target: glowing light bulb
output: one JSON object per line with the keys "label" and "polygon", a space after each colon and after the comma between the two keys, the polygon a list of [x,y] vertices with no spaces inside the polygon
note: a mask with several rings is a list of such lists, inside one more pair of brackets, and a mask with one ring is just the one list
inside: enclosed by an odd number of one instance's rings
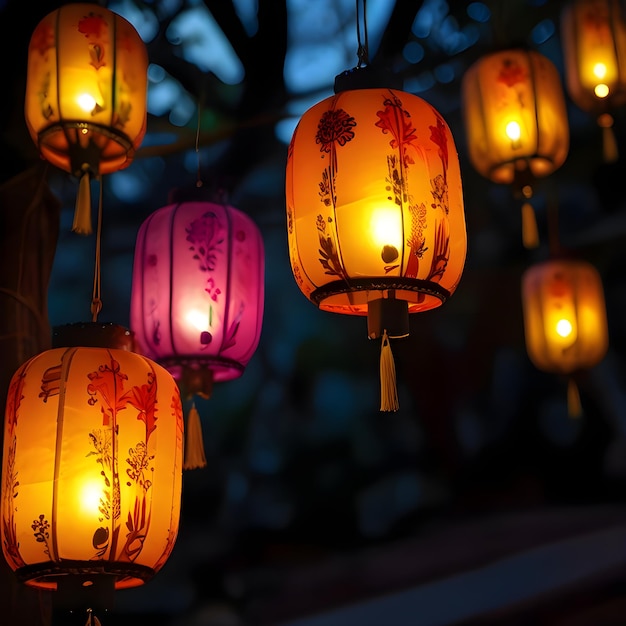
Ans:
{"label": "glowing light bulb", "polygon": [[92,112],[96,106],[96,101],[94,97],[89,94],[84,93],[78,97],[77,101],[80,107],[86,112]]}
{"label": "glowing light bulb", "polygon": [[601,84],[596,85],[594,89],[594,92],[597,97],[602,99],[607,97],[609,93],[609,86],[603,83],[599,83]]}
{"label": "glowing light bulb", "polygon": [[572,331],[572,325],[570,321],[566,319],[560,319],[556,325],[556,331],[558,335],[564,338],[568,337]]}
{"label": "glowing light bulb", "polygon": [[186,313],[185,318],[188,323],[199,331],[205,331],[208,326],[208,318],[206,314],[196,309],[192,309]]}
{"label": "glowing light bulb", "polygon": [[370,223],[370,231],[374,242],[377,247],[392,246],[401,249],[402,245],[402,225],[400,212],[394,209],[382,208],[377,208],[372,213]]}
{"label": "glowing light bulb", "polygon": [[521,127],[517,121],[510,121],[506,126],[505,132],[508,137],[514,142],[519,140],[521,136]]}
{"label": "glowing light bulb", "polygon": [[593,72],[594,76],[600,80],[601,80],[605,77],[607,72],[607,68],[605,64],[603,63],[596,63],[593,68]]}
{"label": "glowing light bulb", "polygon": [[102,496],[102,485],[98,482],[88,482],[81,485],[79,500],[81,511],[87,515],[96,515],[98,514]]}

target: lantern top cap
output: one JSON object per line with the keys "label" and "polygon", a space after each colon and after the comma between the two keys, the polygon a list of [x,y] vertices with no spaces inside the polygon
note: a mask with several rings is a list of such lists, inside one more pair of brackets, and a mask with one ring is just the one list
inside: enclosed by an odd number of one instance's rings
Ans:
{"label": "lantern top cap", "polygon": [[371,65],[367,65],[346,70],[335,77],[334,88],[335,94],[350,90],[381,88],[388,88],[401,90],[403,86],[402,79],[387,68]]}
{"label": "lantern top cap", "polygon": [[113,323],[91,322],[79,322],[55,327],[52,330],[52,347],[92,347],[115,348],[134,352],[135,346],[134,333],[123,326]]}

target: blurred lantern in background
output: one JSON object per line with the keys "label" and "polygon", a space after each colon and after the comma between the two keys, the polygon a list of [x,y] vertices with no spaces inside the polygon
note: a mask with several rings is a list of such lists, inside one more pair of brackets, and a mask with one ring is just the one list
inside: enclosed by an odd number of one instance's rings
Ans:
{"label": "blurred lantern in background", "polygon": [[28,129],[43,158],[55,166],[79,178],[80,182],[73,227],[74,232],[91,234],[91,208],[90,179],[122,169],[129,165],[146,132],[147,67],[148,59],[145,45],[131,24],[120,16],[96,4],[79,3],[64,6],[47,15],[38,25],[32,35],[29,46],[25,104],[25,116]]}
{"label": "blurred lantern in background", "polygon": [[[131,297],[130,325],[136,336],[139,351],[163,365],[177,380],[185,400],[197,394],[207,399],[211,394],[213,383],[231,380],[242,375],[260,340],[264,303],[264,247],[260,231],[250,217],[231,206],[209,202],[192,200],[176,202],[155,211],[144,221],[139,230],[135,250]],[[206,465],[199,419],[193,405],[188,420],[185,454],[185,470]]]}
{"label": "blurred lantern in background", "polygon": [[54,347],[28,360],[12,377],[5,414],[0,527],[4,557],[21,582],[34,587],[58,591],[54,598],[59,611],[91,611],[111,609],[113,590],[141,585],[151,579],[163,566],[171,552],[177,536],[181,501],[183,419],[179,389],[171,376],[163,367],[125,348]]}
{"label": "blurred lantern in background", "polygon": [[335,81],[335,94],[311,107],[301,118],[290,142],[286,172],[286,205],[290,261],[295,281],[305,296],[323,311],[368,317],[368,337],[382,337],[381,364],[381,411],[398,410],[395,369],[388,340],[409,335],[408,314],[439,307],[455,291],[462,274],[466,253],[466,232],[459,162],[453,138],[444,119],[431,105],[415,95],[387,87],[372,87],[371,67],[344,73]]}
{"label": "blurred lantern in background", "polygon": [[566,85],[569,95],[577,106],[584,111],[597,116],[598,123],[603,129],[604,158],[608,163],[618,159],[617,145],[612,129],[614,120],[610,112],[626,103],[626,23],[623,4],[616,0],[576,0],[567,4],[563,10],[561,24],[561,36],[564,56]]}
{"label": "blurred lantern in background", "polygon": [[534,51],[515,48],[487,54],[470,66],[462,80],[462,106],[470,161],[478,172],[495,183],[510,185],[515,195],[522,198],[522,237],[525,248],[537,247],[539,241],[534,210],[530,203],[536,180],[549,175],[564,163],[569,149],[569,128],[564,95],[559,74],[555,66],[544,56]]}
{"label": "blurred lantern in background", "polygon": [[568,398],[570,416],[580,416],[581,410],[578,389],[573,376],[598,364],[606,354],[608,347],[608,334],[605,301],[601,280],[598,272],[592,265],[582,260],[568,259],[551,259],[531,266],[522,276],[522,299],[526,347],[530,359],[539,370],[569,377]]}

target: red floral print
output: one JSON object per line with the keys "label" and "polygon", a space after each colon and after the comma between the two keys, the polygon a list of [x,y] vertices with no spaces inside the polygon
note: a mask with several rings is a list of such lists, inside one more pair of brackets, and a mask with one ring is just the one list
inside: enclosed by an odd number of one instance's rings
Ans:
{"label": "red floral print", "polygon": [[320,152],[330,153],[335,143],[343,146],[355,137],[352,129],[357,125],[355,119],[342,109],[325,111],[318,124],[318,129],[316,135],[316,143],[320,144]]}
{"label": "red floral print", "polygon": [[523,68],[518,63],[511,59],[505,58],[501,69],[498,76],[497,81],[505,85],[510,88],[517,84],[526,81],[526,74]]}

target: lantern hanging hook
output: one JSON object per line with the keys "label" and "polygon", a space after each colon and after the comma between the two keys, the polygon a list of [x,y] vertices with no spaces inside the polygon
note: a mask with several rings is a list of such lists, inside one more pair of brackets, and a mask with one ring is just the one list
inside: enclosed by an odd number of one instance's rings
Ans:
{"label": "lantern hanging hook", "polygon": [[[357,66],[358,68],[369,65],[369,57],[368,40],[366,10],[367,0],[356,0],[356,21],[357,39],[358,47],[357,51],[358,61]],[[361,18],[363,23],[363,41],[361,38]],[[360,16],[360,9],[362,6],[362,16]]]}

